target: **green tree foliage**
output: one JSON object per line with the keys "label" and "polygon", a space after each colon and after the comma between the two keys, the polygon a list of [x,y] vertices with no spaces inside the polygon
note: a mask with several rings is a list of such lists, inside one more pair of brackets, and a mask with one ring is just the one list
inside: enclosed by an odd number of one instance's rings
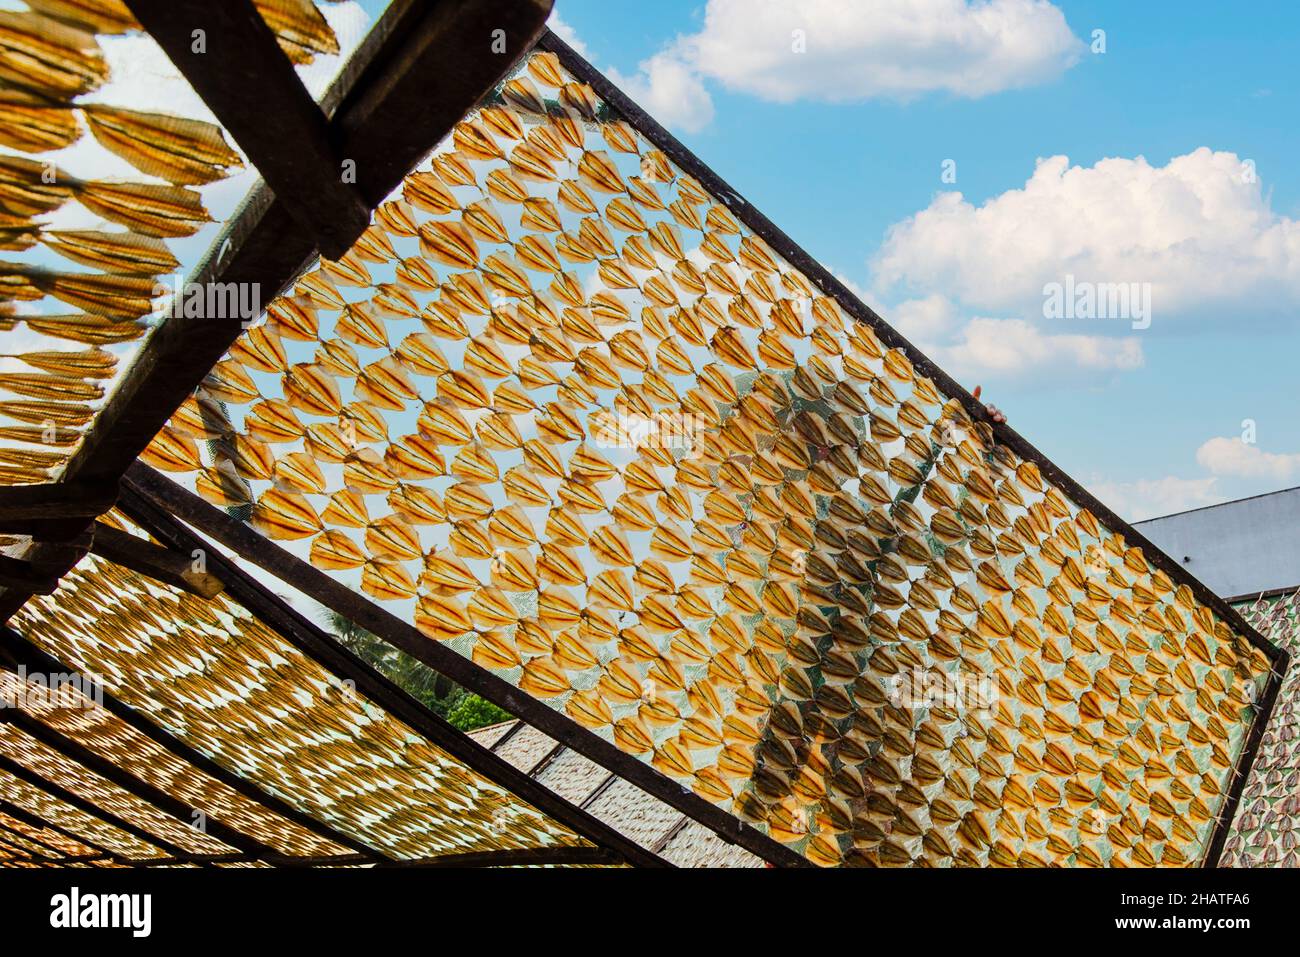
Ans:
{"label": "green tree foliage", "polygon": [[344,646],[434,712],[462,731],[469,731],[510,719],[511,715],[477,695],[467,691],[414,658],[404,653],[337,613],[329,612],[326,623]]}
{"label": "green tree foliage", "polygon": [[509,720],[512,715],[476,694],[464,693],[460,699],[451,707],[446,716],[449,723],[463,731],[468,731]]}

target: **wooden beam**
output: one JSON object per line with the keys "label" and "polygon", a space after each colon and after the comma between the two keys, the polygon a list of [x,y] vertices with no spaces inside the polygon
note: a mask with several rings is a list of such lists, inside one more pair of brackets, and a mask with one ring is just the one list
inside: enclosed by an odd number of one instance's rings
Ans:
{"label": "wooden beam", "polygon": [[207,866],[224,863],[237,863],[258,862],[286,868],[302,868],[375,864],[375,859],[367,855],[354,854],[326,856],[290,856],[275,854],[262,856],[243,853],[224,854],[186,855],[182,857],[164,857],[144,859],[128,859],[123,861],[133,867],[158,867],[179,864],[197,864]]}
{"label": "wooden beam", "polygon": [[[358,157],[358,185],[371,207],[380,204],[402,178],[428,153],[404,127],[408,123],[425,130],[449,130],[486,96],[543,34],[554,0],[424,0],[401,4],[387,23],[373,32],[375,47],[361,50],[355,60],[364,72],[340,95],[334,123],[343,143],[344,155]],[[431,95],[430,79],[436,77],[436,95]]]}
{"label": "wooden beam", "polygon": [[[129,772],[78,742],[56,730],[20,708],[6,708],[0,712],[0,721],[9,723],[27,735],[91,773],[107,781],[164,814],[173,817],[185,827],[192,827],[209,837],[246,853],[264,855],[278,853],[258,839],[220,821],[205,809],[196,808]],[[194,811],[203,815],[203,826],[195,827]]]}
{"label": "wooden beam", "polygon": [[[378,204],[487,92],[496,86],[543,31],[552,0],[394,0],[321,100],[335,136],[341,138],[343,155],[356,162],[358,188],[369,205]],[[170,316],[149,336],[64,469],[65,481],[116,481],[244,331],[242,318],[204,318]],[[299,226],[288,206],[265,182],[257,184],[188,279],[191,283],[251,284],[267,304],[309,266],[316,252],[315,238]],[[0,591],[0,623],[8,620],[32,594],[18,587]],[[259,96],[242,107],[283,137],[274,115],[266,112]],[[33,563],[52,562],[42,542],[28,552]],[[496,30],[503,30],[507,54],[491,53]],[[184,5],[214,10],[227,5],[204,1]],[[61,554],[60,577],[75,563]],[[152,9],[170,7],[173,0],[152,0]],[[88,522],[65,533],[76,535]]]}
{"label": "wooden beam", "polygon": [[117,500],[117,484],[70,482],[19,486],[0,486],[0,532],[14,532],[29,534],[26,528],[55,520],[96,517],[110,510]]}
{"label": "wooden beam", "polygon": [[[0,834],[0,848],[6,849],[13,852],[5,861],[25,861],[29,860],[52,861],[66,856],[58,853],[53,855],[47,854],[42,851],[26,847],[14,840],[7,828],[3,830],[7,833]],[[17,835],[20,839],[25,841],[29,840],[21,835]]]}
{"label": "wooden beam", "polygon": [[57,589],[59,580],[58,576],[41,571],[29,561],[0,555],[0,586],[20,590],[37,595],[50,595]]}
{"label": "wooden beam", "polygon": [[[725,841],[739,845],[771,863],[784,866],[812,867],[807,859],[662,774],[650,764],[626,752],[440,642],[432,641],[408,622],[383,609],[333,577],[317,569],[143,463],[135,463],[125,475],[122,504],[149,501],[161,520],[179,525],[179,519],[328,608],[340,614],[461,685],[714,831]],[[232,587],[224,569],[218,574]]]}
{"label": "wooden beam", "polygon": [[[458,853],[417,859],[395,860],[375,865],[379,868],[396,869],[460,868],[539,866],[617,865],[624,862],[619,854],[601,846],[566,846]],[[125,859],[124,862],[136,867],[154,867],[180,863],[201,863],[206,864],[256,862],[287,868],[334,867],[376,863],[359,855],[311,856],[260,855],[238,854],[190,855],[183,858],[165,857],[139,860]]]}
{"label": "wooden beam", "polygon": [[[512,58],[490,54],[493,28],[505,30],[508,48],[522,53],[543,30],[550,4],[531,0],[394,0],[322,100],[332,112],[332,125],[343,132],[348,155],[357,161],[358,184],[369,203],[376,204],[398,186],[404,177],[515,64]],[[69,464],[68,476],[86,479],[118,479],[243,331],[240,320],[172,318],[167,319],[148,339]],[[309,265],[316,249],[269,188],[256,188],[192,274],[191,282],[257,282],[263,303],[269,303]],[[448,18],[453,30],[439,19],[443,12],[470,6],[483,9],[471,23],[464,14]],[[412,44],[427,53],[415,60],[401,56]],[[407,96],[413,88],[425,105],[413,107]],[[398,72],[412,70],[419,74],[397,77]],[[481,20],[493,25],[485,34]]]}
{"label": "wooden beam", "polygon": [[[286,801],[262,789],[259,785],[233,773],[154,723],[139,712],[123,703],[101,687],[97,699],[98,704],[115,717],[171,754],[178,760],[225,785],[248,800],[316,835],[351,850],[382,860],[386,856],[363,842],[306,814]],[[0,661],[6,661],[14,668],[24,665],[29,673],[56,674],[70,674],[76,671],[45,652],[10,628],[0,626]]]}
{"label": "wooden beam", "polygon": [[42,849],[42,853],[47,850],[61,857],[68,856],[65,852],[38,838],[27,834],[20,830],[7,824],[0,822],[0,830],[7,834],[33,844]]}
{"label": "wooden beam", "polygon": [[102,522],[95,522],[90,553],[141,574],[206,599],[211,599],[222,592],[223,586],[215,576],[195,568],[195,557],[156,544]]}
{"label": "wooden beam", "polygon": [[370,210],[350,177],[346,177],[336,137],[323,112],[301,82],[294,67],[251,0],[126,0],[127,5],[242,149],[269,187],[325,257],[339,259],[368,225]]}
{"label": "wooden beam", "polygon": [[6,756],[0,755],[0,769],[57,800],[98,819],[130,835],[143,842],[175,855],[183,856],[186,852],[175,844],[136,825],[111,811],[83,798]]}
{"label": "wooden beam", "polygon": [[228,596],[337,678],[351,682],[358,695],[366,698],[471,769],[594,843],[615,850],[630,864],[652,867],[669,866],[620,832],[555,794],[451,725],[340,644],[200,538],[129,480],[120,503],[122,510],[149,533],[177,548],[203,547],[208,555],[209,569],[225,583]]}

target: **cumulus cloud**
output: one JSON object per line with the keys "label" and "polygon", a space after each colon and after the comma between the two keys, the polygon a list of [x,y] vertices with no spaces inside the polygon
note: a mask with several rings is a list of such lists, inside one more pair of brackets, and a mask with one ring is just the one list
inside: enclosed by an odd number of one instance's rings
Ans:
{"label": "cumulus cloud", "polygon": [[1141,343],[1136,336],[1113,337],[1050,331],[1021,318],[996,318],[967,314],[946,297],[936,293],[891,304],[838,272],[835,276],[909,341],[951,375],[970,386],[978,383],[1000,385],[1072,381],[1093,378],[1100,374],[1129,372],[1143,367],[1145,359]]}
{"label": "cumulus cloud", "polygon": [[1204,147],[1154,167],[1142,157],[1104,159],[1091,167],[1072,166],[1064,155],[1041,160],[1023,188],[1008,190],[977,207],[955,191],[938,195],[927,208],[892,227],[873,263],[875,282],[882,288],[939,290],[973,309],[1041,314],[1045,285],[1064,282],[1067,275],[1088,283],[1151,283],[1151,308],[1157,324],[1166,315],[1218,305],[1293,305],[1300,300],[1300,222],[1273,211],[1250,164],[1232,152],[1216,152]]}
{"label": "cumulus cloud", "polygon": [[653,117],[667,127],[687,132],[696,132],[708,126],[714,117],[714,106],[710,95],[700,77],[685,60],[666,50],[641,62],[635,75],[624,75],[614,68],[608,71],[610,79]]}
{"label": "cumulus cloud", "polygon": [[974,381],[973,377],[994,375],[1003,380],[1010,378],[1055,378],[1068,371],[1089,373],[1130,371],[1143,367],[1144,358],[1140,343],[1133,337],[1118,338],[1062,333],[1047,333],[1024,319],[975,317],[963,326],[957,339],[949,345],[939,347],[937,361],[954,375]]}
{"label": "cumulus cloud", "polygon": [[1157,517],[1221,502],[1225,498],[1218,490],[1216,477],[1207,477],[1190,479],[1172,476],[1162,478],[1129,482],[1118,482],[1095,479],[1084,483],[1090,492],[1125,520],[1132,522]]}
{"label": "cumulus cloud", "polygon": [[553,8],[546,26],[577,53],[584,58],[589,58],[588,48],[579,36],[574,28],[560,17],[557,8]]}
{"label": "cumulus cloud", "polygon": [[1214,475],[1244,478],[1263,478],[1279,481],[1288,481],[1300,474],[1300,453],[1287,454],[1266,452],[1253,444],[1248,444],[1238,437],[1215,437],[1202,444],[1196,454],[1197,463]]}
{"label": "cumulus cloud", "polygon": [[971,98],[1054,79],[1075,63],[1085,47],[1072,33],[1061,11],[1044,0],[708,0],[702,31],[678,39],[673,48],[683,59],[728,88],[782,103],[805,99],[839,102],[881,97],[904,98],[937,90]]}
{"label": "cumulus cloud", "polygon": [[[699,74],[672,49],[666,49],[642,61],[635,72],[626,74],[611,65],[605,71],[611,81],[654,118],[668,128],[681,132],[696,132],[710,125],[715,113],[712,99]],[[548,27],[582,57],[592,59],[589,48],[571,25],[565,22],[554,9],[548,20]]]}
{"label": "cumulus cloud", "polygon": [[[770,101],[856,102],[875,98],[906,99],[932,91],[974,98],[1055,78],[1076,62],[1085,46],[1072,34],[1061,11],[1046,0],[708,0],[700,31],[677,37],[627,75],[611,68],[609,77],[666,126],[687,132],[702,130],[712,121],[715,109],[705,80]],[[552,13],[550,28],[585,57],[587,48],[568,24]]]}

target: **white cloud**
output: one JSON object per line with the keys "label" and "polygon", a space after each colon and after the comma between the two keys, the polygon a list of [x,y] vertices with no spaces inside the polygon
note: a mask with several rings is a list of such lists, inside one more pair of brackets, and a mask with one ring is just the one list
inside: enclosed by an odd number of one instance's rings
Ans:
{"label": "white cloud", "polygon": [[[803,99],[839,102],[881,97],[906,97],[938,90],[972,98],[1053,79],[1077,62],[1084,45],[1072,34],[1060,9],[1043,0],[709,0],[700,33],[680,38],[673,47],[684,60],[731,89],[783,103]],[[806,50],[796,52],[801,37]]]}
{"label": "white cloud", "polygon": [[1202,444],[1196,454],[1197,463],[1214,475],[1244,478],[1265,478],[1277,481],[1288,481],[1300,473],[1300,453],[1286,454],[1266,452],[1253,444],[1247,444],[1239,437],[1215,437]]}
{"label": "white cloud", "polygon": [[610,79],[654,118],[668,127],[688,132],[697,132],[710,124],[715,113],[711,97],[698,74],[694,72],[688,63],[668,50],[657,54],[640,63],[636,75],[624,75],[614,68],[608,71]]}
{"label": "white cloud", "polygon": [[[715,113],[712,100],[700,77],[687,62],[671,49],[666,49],[642,61],[634,74],[625,74],[612,66],[604,70],[611,81],[655,119],[666,127],[687,133],[699,131],[710,124]],[[588,48],[572,26],[565,22],[554,9],[548,20],[548,27],[582,57],[591,60]]]}
{"label": "white cloud", "polygon": [[[804,100],[850,102],[882,97],[904,99],[935,90],[972,98],[1056,78],[1077,61],[1084,45],[1072,34],[1060,10],[1044,0],[708,0],[700,32],[678,36],[628,74],[609,68],[608,76],[661,123],[681,131],[696,132],[711,124],[715,110],[705,79],[716,81],[729,89],[777,102]],[[552,12],[549,27],[585,58],[587,47],[568,23]]]}
{"label": "white cloud", "polygon": [[553,8],[547,23],[549,29],[553,32],[576,52],[585,59],[589,58],[588,48],[578,35],[572,26],[563,20],[560,16],[557,8]]}
{"label": "white cloud", "polygon": [[887,311],[887,321],[905,337],[923,349],[922,343],[931,344],[938,343],[948,338],[959,326],[956,307],[945,297],[937,293],[921,298],[907,300]]}
{"label": "white cloud", "polygon": [[1172,476],[1157,479],[1128,482],[1118,482],[1095,480],[1084,483],[1090,492],[1125,520],[1134,522],[1221,502],[1224,497],[1217,489],[1217,480],[1213,477],[1190,479]]}
{"label": "white cloud", "polygon": [[1114,337],[1048,332],[1030,322],[1019,318],[996,318],[966,315],[949,299],[939,294],[904,300],[892,306],[839,272],[836,277],[895,329],[942,368],[969,387],[979,383],[997,386],[1016,384],[1054,382],[1092,378],[1098,374],[1134,371],[1144,366],[1144,352],[1136,336]]}
{"label": "white cloud", "polygon": [[972,309],[1042,314],[1043,287],[1071,275],[1082,282],[1151,282],[1151,309],[1157,325],[1167,314],[1219,305],[1288,306],[1300,301],[1300,222],[1273,212],[1251,167],[1235,154],[1201,148],[1157,168],[1141,157],[1104,159],[1091,167],[1071,166],[1064,155],[1041,160],[1023,188],[1006,191],[977,207],[955,192],[939,194],[927,208],[892,227],[873,263],[875,284],[883,291],[893,288],[939,290]]}
{"label": "white cloud", "polygon": [[1134,371],[1145,364],[1142,349],[1138,339],[1045,332],[1023,319],[975,317],[963,326],[955,343],[937,348],[936,361],[953,375],[971,381],[981,376],[997,376],[999,381],[1030,378],[1039,380],[1059,377],[1072,371],[1089,373]]}

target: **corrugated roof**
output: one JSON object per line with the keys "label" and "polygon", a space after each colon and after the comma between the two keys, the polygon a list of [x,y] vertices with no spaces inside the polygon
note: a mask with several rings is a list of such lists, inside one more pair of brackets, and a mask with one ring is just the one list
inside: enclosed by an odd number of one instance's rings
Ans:
{"label": "corrugated roof", "polygon": [[1251,598],[1281,590],[1293,590],[1300,585],[1300,487],[1183,512],[1136,523],[1134,527],[1223,598],[1231,600]]}

